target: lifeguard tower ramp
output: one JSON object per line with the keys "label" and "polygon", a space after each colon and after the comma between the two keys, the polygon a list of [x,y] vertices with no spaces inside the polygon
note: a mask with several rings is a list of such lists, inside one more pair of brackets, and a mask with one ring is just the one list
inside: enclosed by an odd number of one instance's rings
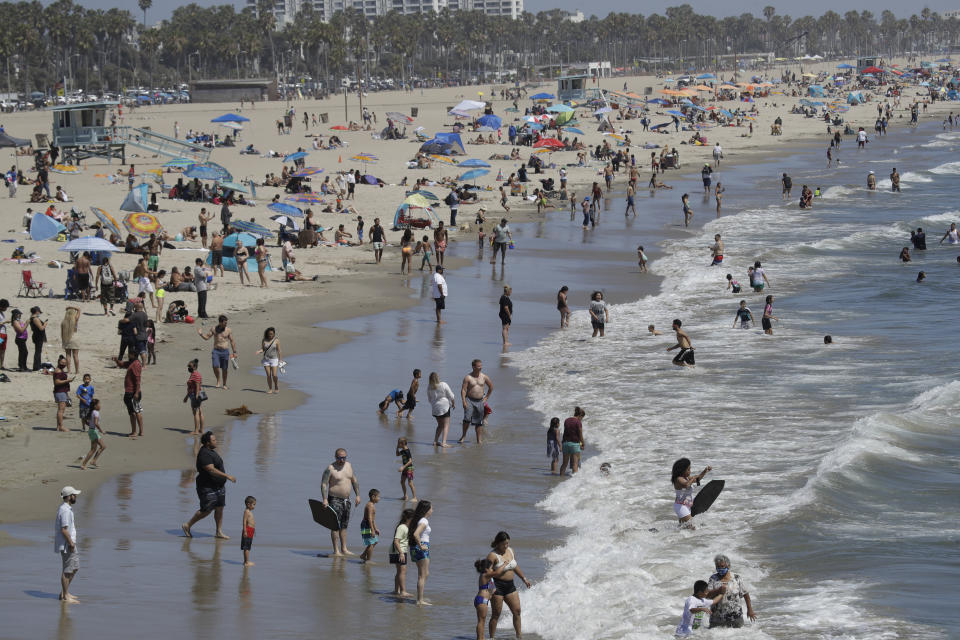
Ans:
{"label": "lifeguard tower ramp", "polygon": [[125,165],[127,145],[152,153],[175,158],[179,157],[190,158],[200,163],[208,160],[211,152],[208,148],[172,138],[149,130],[134,127],[112,126],[107,122],[107,113],[119,102],[95,102],[79,104],[53,106],[53,144],[60,148],[63,162],[73,164],[91,158],[105,158],[109,161],[115,158]]}

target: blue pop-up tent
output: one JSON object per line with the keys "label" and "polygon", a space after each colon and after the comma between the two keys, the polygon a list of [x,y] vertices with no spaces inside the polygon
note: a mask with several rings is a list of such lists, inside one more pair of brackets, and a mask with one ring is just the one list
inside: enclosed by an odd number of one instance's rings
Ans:
{"label": "blue pop-up tent", "polygon": [[441,142],[446,143],[451,145],[451,151],[455,154],[465,155],[465,150],[460,135],[457,133],[449,133],[439,132],[435,134],[434,140]]}
{"label": "blue pop-up tent", "polygon": [[[251,258],[256,244],[256,237],[252,234],[243,232],[237,233],[235,232],[225,237],[223,241],[223,247],[222,262],[224,270],[236,272],[237,268],[236,260],[234,256],[237,240],[241,240],[245,248],[247,248]],[[252,260],[248,259],[247,266],[248,272],[253,266],[253,270],[256,270],[256,265]],[[212,255],[208,255],[206,262],[208,265],[212,264]],[[264,271],[271,271],[271,266],[269,260]]]}
{"label": "blue pop-up tent", "polygon": [[498,116],[492,114],[488,114],[478,118],[478,123],[482,126],[486,126],[491,128],[495,130],[500,128],[502,124],[502,119]]}
{"label": "blue pop-up tent", "polygon": [[824,97],[824,88],[820,85],[810,85],[808,88],[808,95],[814,97]]}
{"label": "blue pop-up tent", "polygon": [[865,100],[861,92],[849,92],[846,99],[847,103],[852,105],[861,104],[865,102]]}
{"label": "blue pop-up tent", "polygon": [[141,183],[130,190],[124,201],[120,206],[120,210],[141,213],[148,211],[149,188],[146,183]]}

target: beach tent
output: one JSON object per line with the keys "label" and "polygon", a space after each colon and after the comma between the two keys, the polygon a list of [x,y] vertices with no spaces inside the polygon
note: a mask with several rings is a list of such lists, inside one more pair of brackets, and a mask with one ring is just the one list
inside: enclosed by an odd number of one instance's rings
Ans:
{"label": "beach tent", "polygon": [[30,236],[32,240],[37,241],[49,240],[55,238],[61,233],[66,231],[66,227],[54,219],[40,212],[33,214],[30,224]]}
{"label": "beach tent", "polygon": [[419,228],[432,227],[440,222],[440,219],[432,207],[424,207],[412,205],[405,202],[396,210],[393,228],[397,229],[410,227]]}
{"label": "beach tent", "polygon": [[143,213],[148,211],[149,191],[149,186],[145,183],[141,183],[130,190],[123,203],[121,204],[120,209],[124,211]]}
{"label": "beach tent", "polygon": [[449,111],[447,114],[464,117],[470,117],[470,111],[473,111],[485,108],[485,104],[486,103],[472,100],[463,100]]}
{"label": "beach tent", "polygon": [[457,133],[450,133],[438,132],[431,141],[424,144],[428,144],[431,142],[439,142],[449,145],[448,150],[443,153],[451,153],[465,155],[465,150],[460,135]]}
{"label": "beach tent", "polygon": [[[241,232],[239,233],[233,233],[225,237],[223,241],[223,253],[222,262],[224,270],[236,272],[237,270],[236,260],[234,254],[238,237],[242,242],[244,247],[248,248],[251,253],[256,244],[256,237],[249,233]],[[208,265],[212,264],[212,254],[207,256],[206,261]],[[268,260],[265,271],[272,270]]]}
{"label": "beach tent", "polygon": [[442,155],[451,153],[452,144],[439,141],[434,138],[426,141],[420,146],[420,151],[429,155]]}
{"label": "beach tent", "polygon": [[211,120],[212,123],[219,123],[234,122],[236,123],[249,122],[249,118],[237,114],[231,113],[227,113]]}
{"label": "beach tent", "polygon": [[555,123],[558,125],[563,125],[574,120],[575,113],[572,109],[571,111],[558,113],[555,119]]}
{"label": "beach tent", "polygon": [[865,98],[861,92],[849,92],[846,99],[847,103],[853,105],[861,104],[865,102]]}
{"label": "beach tent", "polygon": [[808,95],[814,97],[824,97],[824,88],[820,85],[810,85],[808,88]]}
{"label": "beach tent", "polygon": [[488,114],[478,118],[478,123],[483,126],[489,127],[493,130],[499,129],[502,125],[502,119],[496,115]]}

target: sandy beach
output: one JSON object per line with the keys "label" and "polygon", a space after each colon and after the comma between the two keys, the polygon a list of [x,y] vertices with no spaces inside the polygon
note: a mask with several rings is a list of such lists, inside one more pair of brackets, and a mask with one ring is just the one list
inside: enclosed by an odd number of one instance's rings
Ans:
{"label": "sandy beach", "polygon": [[[517,382],[503,362],[496,362],[500,349],[493,299],[505,282],[513,285],[533,321],[519,320],[513,343],[529,347],[554,326],[554,286],[571,270],[563,247],[576,247],[571,259],[591,265],[576,276],[579,296],[592,286],[607,288],[612,303],[633,301],[657,288],[655,277],[637,286],[634,247],[639,236],[652,260],[659,256],[658,240],[685,232],[671,227],[681,219],[678,189],[638,197],[638,228],[591,241],[575,223],[558,228],[566,213],[538,214],[530,203],[511,196],[509,214],[500,210],[495,175],[516,171],[517,161],[492,161],[491,173],[476,182],[493,190],[480,192],[490,223],[504,216],[520,230],[505,273],[477,256],[474,214],[478,205],[463,205],[448,262],[451,287],[461,286],[475,298],[451,314],[443,331],[432,327],[428,283],[416,270],[410,279],[399,276],[399,232],[389,231],[384,264],[375,266],[370,246],[297,249],[298,268],[318,281],[283,284],[275,272],[267,289],[240,286],[235,272],[218,279],[207,304],[210,315],[227,314],[239,342],[240,369],[232,372],[230,391],[208,389],[207,426],[225,435],[228,465],[252,467],[272,494],[292,478],[271,468],[282,456],[265,434],[281,431],[273,422],[278,415],[301,428],[325,430],[306,439],[319,450],[301,451],[286,433],[282,450],[289,460],[309,468],[306,493],[318,493],[320,470],[334,446],[349,446],[369,461],[389,450],[400,433],[416,438],[421,457],[427,458],[432,421],[423,399],[417,430],[391,419],[380,422],[383,437],[343,433],[373,420],[373,406],[389,388],[407,383],[409,363],[430,362],[456,390],[471,353],[480,352],[501,379]],[[122,373],[109,361],[119,345],[115,317],[103,315],[98,301],[80,304],[81,371],[90,373],[104,403],[103,420],[111,444],[98,471],[80,471],[75,459],[87,450],[87,436],[78,431],[76,405],[66,411],[67,434],[56,433],[49,377],[7,371],[12,381],[0,386],[0,525],[0,548],[35,539],[51,514],[51,496],[66,483],[116,495],[118,506],[97,505],[107,522],[131,505],[130,478],[135,477],[138,498],[167,501],[166,488],[182,473],[176,504],[159,510],[169,529],[194,501],[189,473],[195,453],[190,412],[183,402],[187,360],[199,358],[205,385],[212,385],[208,344],[196,336],[196,325],[158,323],[158,363],[143,370],[145,437],[133,442],[119,436],[129,429],[122,403]],[[518,384],[506,402],[518,412],[498,424],[505,432],[487,448],[469,447],[460,478],[444,455],[429,460],[432,479],[419,490],[456,513],[442,516],[461,528],[443,535],[461,540],[441,554],[441,560],[464,565],[438,575],[441,608],[465,608],[451,596],[474,580],[467,558],[499,527],[520,526],[525,565],[543,573],[551,541],[538,538],[544,517],[528,515],[535,505],[509,499],[512,486],[525,486],[543,475],[542,445],[531,445],[528,429],[542,431]],[[458,175],[458,167],[437,163],[429,170],[406,169],[418,147],[411,140],[375,141],[367,131],[337,132],[349,146],[340,150],[312,151],[312,134],[330,135],[329,125],[361,120],[356,96],[350,96],[346,119],[341,96],[324,101],[297,101],[292,135],[277,137],[275,124],[287,104],[267,103],[241,111],[250,119],[236,148],[216,148],[210,159],[231,169],[236,180],[280,172],[282,161],[237,153],[244,144],[288,154],[301,146],[310,153],[307,164],[325,169],[321,177],[357,167],[384,180],[385,187],[359,186],[354,205],[369,226],[377,216],[388,229],[405,190],[400,181]],[[685,145],[691,133],[642,134],[637,120],[615,123],[631,130],[642,184],[649,175],[647,142],[679,147],[683,168],[663,175],[664,182],[689,184],[719,140],[726,164],[758,168],[785,154],[828,144],[824,121],[788,113],[801,97],[773,95],[760,99],[752,137],[746,127],[710,128],[708,146]],[[3,198],[2,237],[38,254],[33,276],[53,287],[55,296],[29,300],[17,297],[22,265],[0,262],[0,296],[25,311],[37,303],[50,323],[43,360],[53,361],[60,350],[59,323],[69,303],[58,297],[66,271],[47,267],[47,260],[64,258],[55,242],[32,243],[21,225],[29,189],[22,187],[16,199]],[[430,133],[450,130],[446,110],[480,87],[372,94],[363,100],[384,125],[384,112],[420,109],[416,123]],[[100,206],[115,214],[127,191],[126,182],[112,186],[104,176],[119,167],[89,162],[79,175],[52,175],[52,185],[61,184],[79,210]],[[144,107],[126,114],[124,123],[172,134],[175,120],[182,130],[217,131],[210,119],[238,108],[233,104]],[[255,351],[265,327],[276,326],[285,355],[329,353],[281,378],[282,393],[268,396]],[[289,548],[313,551],[329,543],[310,522],[298,522],[286,534],[277,536],[266,553],[279,567],[296,570]],[[161,199],[160,221],[172,232],[195,223],[201,204]],[[196,570],[195,593],[219,584],[218,560],[185,548],[189,573]],[[22,137],[50,130],[50,113],[6,114],[1,120],[9,133]],[[656,95],[668,85],[652,76],[603,80],[601,86]],[[186,265],[205,255],[198,243],[178,242],[161,256],[160,268]],[[265,206],[279,189],[257,187],[256,207],[234,207],[235,218],[252,219],[274,229]],[[571,187],[581,199],[604,165],[596,160],[587,167],[568,167]],[[868,102],[845,113],[846,122],[872,131],[877,102]],[[279,524],[304,501],[299,493],[282,504],[264,507],[264,519]],[[317,221],[331,232],[339,223],[352,233],[357,225],[354,215],[318,214]],[[312,577],[311,597],[324,598],[338,585],[338,574]],[[504,512],[484,518],[482,531],[470,526],[474,505],[505,504]],[[614,199],[604,201],[606,215],[619,218],[625,179],[621,173],[614,182]],[[510,152],[509,145],[466,145],[468,158]],[[169,545],[170,531],[144,532],[134,526],[130,537],[143,535],[150,545]],[[141,174],[161,166],[166,157],[128,157]],[[304,129],[302,111],[330,114],[328,126]],[[604,140],[586,111],[580,121],[591,146]],[[223,411],[244,404],[257,414],[236,422]],[[920,119],[940,121],[951,105],[935,103]],[[430,629],[451,636],[466,629],[462,620]],[[556,167],[576,161],[573,151],[549,154]],[[353,625],[369,620],[377,611],[367,606],[350,616]],[[348,157],[360,152],[375,154],[379,161],[366,167]],[[117,252],[115,262],[122,269],[133,269],[135,257]],[[910,88],[895,116],[897,127],[916,89]],[[501,482],[494,497],[481,495],[485,480]],[[695,226],[713,218],[713,211],[701,204]],[[354,587],[382,596],[367,576]],[[768,135],[776,117],[784,119],[783,136]],[[391,469],[378,471],[373,483],[393,482]],[[389,619],[394,624],[413,624],[406,610]],[[804,66],[804,71],[833,70],[835,62]],[[16,362],[15,346],[6,351],[6,369]],[[493,111],[504,114],[510,103],[496,99]],[[340,595],[331,606],[346,608],[353,602]],[[158,546],[147,554],[161,563],[164,551]],[[730,193],[725,205],[736,210],[736,194]],[[257,436],[241,430],[257,421]],[[291,622],[290,634],[309,633]],[[438,215],[447,221],[448,207],[440,205]],[[5,149],[0,164],[14,164]],[[776,174],[770,173],[770,189],[776,189]],[[500,469],[518,466],[514,477]],[[229,622],[243,631],[243,618]],[[195,294],[183,294],[192,309]],[[393,504],[385,527],[392,529]],[[458,436],[457,418],[450,431]]]}

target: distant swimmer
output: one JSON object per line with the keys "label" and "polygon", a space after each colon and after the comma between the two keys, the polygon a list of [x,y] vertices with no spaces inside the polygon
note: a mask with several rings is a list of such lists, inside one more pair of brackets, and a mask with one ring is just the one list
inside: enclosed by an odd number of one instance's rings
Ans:
{"label": "distant swimmer", "polygon": [[869,171],[867,178],[867,188],[870,190],[876,190],[876,177],[874,171]]}
{"label": "distant swimmer", "polygon": [[918,283],[925,281],[926,275],[924,271],[920,271],[917,276],[916,281]]}
{"label": "distant swimmer", "polygon": [[947,240],[949,245],[955,245],[960,243],[960,233],[958,233],[957,227],[956,223],[951,223],[949,230],[947,231],[941,239],[939,244],[942,244],[944,240]]}
{"label": "distant swimmer", "polygon": [[655,325],[651,324],[649,325],[648,326],[648,333],[653,336],[658,336],[663,334],[659,331],[655,329]]}
{"label": "distant swimmer", "polygon": [[911,231],[911,236],[910,238],[915,250],[926,250],[925,235],[922,228],[918,227],[915,232]]}
{"label": "distant swimmer", "polygon": [[726,276],[727,284],[726,289],[731,291],[734,294],[739,294],[742,288],[740,283],[733,278],[732,274],[727,273]]}
{"label": "distant swimmer", "polygon": [[900,181],[900,175],[895,167],[894,167],[890,175],[891,185],[891,192],[901,192]]}
{"label": "distant swimmer", "polygon": [[[908,247],[903,247],[900,253],[899,257],[900,261],[905,263],[911,261],[911,258]],[[960,260],[960,258],[957,259]]]}
{"label": "distant swimmer", "polygon": [[694,349],[687,333],[681,329],[682,323],[681,319],[673,319],[672,327],[676,334],[677,344],[667,348],[668,352],[678,348],[680,349],[679,353],[675,356],[672,362],[678,366],[695,366]]}
{"label": "distant swimmer", "polygon": [[747,306],[746,300],[741,300],[738,309],[736,310],[734,322],[732,328],[736,328],[738,320],[739,321],[741,329],[749,329],[753,321],[752,311]]}
{"label": "distant swimmer", "polygon": [[823,339],[823,341],[825,345],[829,345],[833,344],[833,340],[831,335],[825,335]]}
{"label": "distant swimmer", "polygon": [[685,457],[678,459],[672,466],[671,481],[676,492],[674,510],[679,520],[680,525],[686,528],[694,528],[693,525],[686,525],[692,518],[691,509],[694,499],[694,484],[698,485],[703,478],[713,467],[707,466],[696,476],[691,475],[691,460]]}

